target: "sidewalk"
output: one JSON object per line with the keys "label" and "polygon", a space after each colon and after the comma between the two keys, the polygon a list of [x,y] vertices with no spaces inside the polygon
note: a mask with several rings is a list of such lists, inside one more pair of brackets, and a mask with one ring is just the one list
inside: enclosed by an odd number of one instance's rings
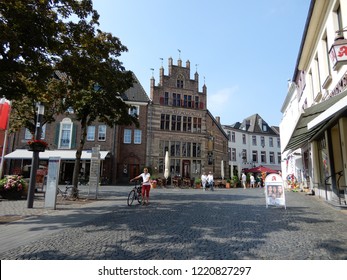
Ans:
{"label": "sidewalk", "polygon": [[[32,241],[38,240],[46,235],[94,218],[99,215],[109,211],[109,207],[113,207],[118,204],[126,204],[124,198],[117,200],[117,196],[124,194],[131,187],[105,186],[101,186],[101,191],[96,200],[95,196],[88,196],[88,186],[79,187],[80,193],[80,199],[76,200],[57,200],[56,209],[48,209],[44,207],[44,198],[42,194],[35,194],[34,203],[33,208],[27,208],[27,200],[10,200],[0,199],[0,227],[1,231],[0,240],[0,253],[1,253]],[[17,236],[21,236],[20,240]]]}

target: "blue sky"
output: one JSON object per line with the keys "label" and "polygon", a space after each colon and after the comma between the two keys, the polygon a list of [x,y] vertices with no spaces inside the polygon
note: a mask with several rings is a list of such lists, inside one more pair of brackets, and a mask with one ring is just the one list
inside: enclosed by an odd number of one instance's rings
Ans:
{"label": "blue sky", "polygon": [[129,49],[119,57],[126,69],[134,72],[148,95],[150,95],[150,79],[153,74],[157,84],[159,80],[159,68],[163,65],[165,74],[168,74],[168,58],[172,56],[175,66],[180,55],[184,67],[187,60],[191,62],[191,77],[193,80],[196,69],[199,74],[199,92],[206,83],[208,99],[207,107],[214,117],[220,116],[222,125],[229,125],[257,113],[270,125],[280,125],[282,115],[280,111],[287,93],[288,81],[293,75],[310,3],[310,0],[251,0],[247,1],[233,0],[119,0],[93,0],[94,7],[100,15],[100,29],[113,34]]}

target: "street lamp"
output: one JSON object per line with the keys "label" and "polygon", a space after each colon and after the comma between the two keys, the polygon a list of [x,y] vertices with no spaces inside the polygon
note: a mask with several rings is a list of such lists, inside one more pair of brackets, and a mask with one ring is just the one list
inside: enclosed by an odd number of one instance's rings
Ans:
{"label": "street lamp", "polygon": [[343,33],[347,31],[347,30],[340,30],[336,32],[337,34],[334,42],[331,47],[329,51],[329,56],[334,70],[338,69],[338,66],[339,68],[341,64],[346,64],[347,62],[347,41],[344,37]]}
{"label": "street lamp", "polygon": [[[27,204],[27,208],[33,208],[34,197],[36,182],[36,173],[38,168],[39,156],[39,150],[33,150],[33,151],[31,167],[30,176],[30,181],[28,193]],[[41,139],[42,129],[42,121],[44,113],[44,105],[39,102],[36,104],[37,108],[37,113],[35,131],[34,140],[39,140]]]}

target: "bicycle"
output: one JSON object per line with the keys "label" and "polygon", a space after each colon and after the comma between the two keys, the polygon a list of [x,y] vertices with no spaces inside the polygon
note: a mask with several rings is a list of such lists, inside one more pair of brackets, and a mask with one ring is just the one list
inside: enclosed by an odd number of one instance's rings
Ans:
{"label": "bicycle", "polygon": [[128,206],[130,206],[132,205],[134,200],[137,200],[140,205],[142,202],[142,182],[138,187],[137,182],[136,180],[133,188],[129,193],[127,201]]}
{"label": "bicycle", "polygon": [[79,191],[77,188],[77,195],[78,196],[74,197],[72,192],[73,190],[73,186],[69,184],[71,183],[69,181],[65,181],[66,185],[65,184],[65,189],[64,191],[57,187],[57,196],[60,196],[62,200],[68,199],[71,198],[74,200],[78,199],[79,195]]}

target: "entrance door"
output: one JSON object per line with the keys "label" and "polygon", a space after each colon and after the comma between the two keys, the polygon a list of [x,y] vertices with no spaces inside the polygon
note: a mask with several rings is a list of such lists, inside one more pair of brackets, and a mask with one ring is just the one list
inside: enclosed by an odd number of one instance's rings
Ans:
{"label": "entrance door", "polygon": [[190,174],[191,166],[190,160],[184,160],[182,161],[182,165],[183,171],[182,169],[183,178],[190,178]]}
{"label": "entrance door", "polygon": [[73,162],[68,162],[66,161],[62,163],[62,168],[61,172],[60,183],[65,183],[65,181],[69,181],[70,183],[72,182],[74,166],[75,163]]}

